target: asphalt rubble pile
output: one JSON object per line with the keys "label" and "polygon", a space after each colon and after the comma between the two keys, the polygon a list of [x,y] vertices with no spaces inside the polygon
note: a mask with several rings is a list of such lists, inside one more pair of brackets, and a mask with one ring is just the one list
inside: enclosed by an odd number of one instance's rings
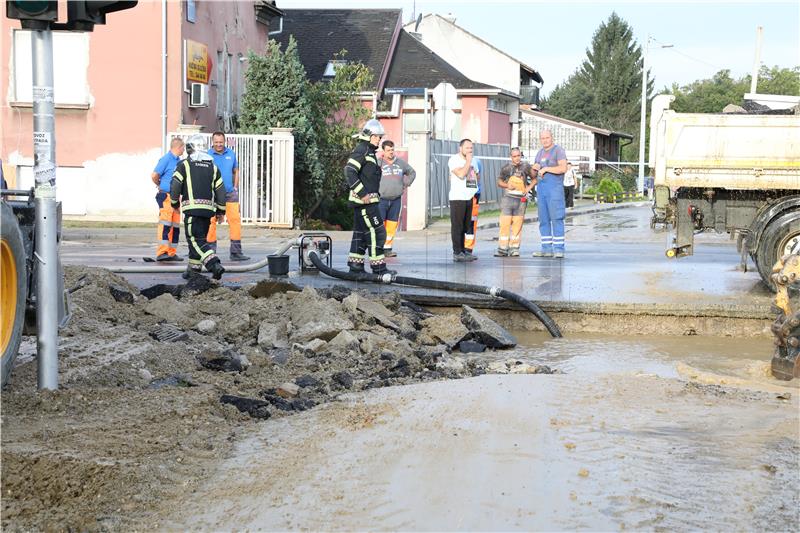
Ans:
{"label": "asphalt rubble pile", "polygon": [[481,351],[514,348],[517,340],[498,324],[465,305],[460,314],[432,314],[392,293],[374,295],[340,286],[320,290],[271,279],[239,288],[228,288],[199,275],[179,285],[159,285],[139,291],[126,280],[101,268],[67,267],[65,284],[71,295],[73,317],[60,334],[59,391],[36,392],[35,338],[27,338],[12,378],[2,395],[2,525],[4,530],[49,529],[113,530],[141,524],[151,504],[199,484],[218,459],[230,453],[237,436],[255,421],[292,414],[335,399],[343,393],[431,380],[464,378],[489,373],[553,373],[552,369],[512,359],[480,358]]}

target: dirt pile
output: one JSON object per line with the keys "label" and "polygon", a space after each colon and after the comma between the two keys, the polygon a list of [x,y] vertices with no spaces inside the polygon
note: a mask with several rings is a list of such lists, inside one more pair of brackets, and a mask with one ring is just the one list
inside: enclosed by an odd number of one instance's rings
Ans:
{"label": "dirt pile", "polygon": [[[152,504],[193,490],[229,452],[238,435],[256,421],[301,411],[332,400],[344,392],[430,380],[471,376],[488,372],[484,364],[453,351],[463,344],[465,353],[486,345],[508,345],[511,336],[496,324],[477,317],[475,310],[465,310],[466,323],[457,315],[433,315],[393,294],[370,296],[339,287],[318,291],[272,280],[234,290],[198,277],[181,286],[155,286],[141,293],[122,278],[99,268],[68,267],[66,285],[71,290],[73,317],[60,336],[59,391],[40,393],[36,391],[35,339],[28,338],[8,386],[2,394],[2,526],[4,530],[58,529],[115,530],[146,526]],[[492,344],[487,330],[503,337]]]}

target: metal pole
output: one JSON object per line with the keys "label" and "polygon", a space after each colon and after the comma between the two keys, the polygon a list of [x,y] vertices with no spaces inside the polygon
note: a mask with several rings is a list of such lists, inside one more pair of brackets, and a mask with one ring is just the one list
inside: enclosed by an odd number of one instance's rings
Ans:
{"label": "metal pole", "polygon": [[162,26],[161,31],[162,78],[161,83],[161,133],[162,153],[165,153],[169,148],[166,137],[167,137],[167,69],[168,65],[167,62],[168,58],[167,49],[167,0],[162,0],[161,13],[162,18],[161,22]]}
{"label": "metal pole", "polygon": [[639,167],[637,183],[637,192],[643,192],[644,188],[644,169],[645,147],[645,129],[646,115],[647,93],[647,61],[650,41],[651,37],[648,35],[644,49],[642,75],[642,92],[641,96],[639,150]]}
{"label": "metal pole", "polygon": [[56,167],[52,30],[32,30],[33,132],[34,144],[35,210],[36,215],[35,236],[36,283],[38,378],[38,388],[54,390],[58,388],[58,282],[57,208],[56,195]]}
{"label": "metal pole", "polygon": [[761,51],[763,30],[763,26],[758,26],[756,34],[756,44],[754,62],[751,76],[750,93],[755,95],[757,92],[757,85],[761,60]]}

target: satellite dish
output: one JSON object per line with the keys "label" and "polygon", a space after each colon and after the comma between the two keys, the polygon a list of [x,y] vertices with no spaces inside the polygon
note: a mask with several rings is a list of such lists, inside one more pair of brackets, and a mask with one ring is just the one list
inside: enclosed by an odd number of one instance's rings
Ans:
{"label": "satellite dish", "polygon": [[420,13],[416,21],[415,27],[414,31],[417,32],[418,28],[421,23],[422,19],[422,13]]}

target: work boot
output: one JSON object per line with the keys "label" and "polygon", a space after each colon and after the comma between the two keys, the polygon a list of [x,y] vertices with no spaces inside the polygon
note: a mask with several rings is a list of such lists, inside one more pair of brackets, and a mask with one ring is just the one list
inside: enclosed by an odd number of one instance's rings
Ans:
{"label": "work boot", "polygon": [[463,252],[459,252],[461,253],[454,253],[453,256],[453,261],[456,262],[465,262],[467,261]]}
{"label": "work boot", "polygon": [[515,248],[510,250],[509,255],[511,257],[518,257],[520,256],[519,249]]}
{"label": "work boot", "polygon": [[187,268],[181,275],[183,279],[187,280],[191,278],[192,276],[196,275],[200,275],[201,271],[202,270],[195,268],[190,267],[192,266],[187,266]]}
{"label": "work boot", "polygon": [[171,260],[168,258],[170,258],[169,254],[165,252],[165,253],[160,254],[156,257],[156,261],[161,262]]}
{"label": "work boot", "polygon": [[159,259],[160,261],[171,262],[182,262],[183,258],[179,256],[176,254],[177,255],[169,256],[164,259]]}
{"label": "work boot", "polygon": [[225,270],[221,263],[217,261],[211,265],[209,269],[212,274],[213,279],[220,280],[225,271]]}
{"label": "work boot", "polygon": [[385,249],[384,252],[384,256],[388,258],[389,257],[395,257],[397,256],[396,252],[390,249]]}
{"label": "work boot", "polygon": [[378,275],[382,275],[386,274],[395,275],[397,274],[397,271],[388,269],[385,265],[382,265],[382,267],[373,267],[372,269],[372,273]]}
{"label": "work boot", "polygon": [[352,263],[348,262],[349,272],[358,274],[361,273],[366,273],[365,268],[363,263]]}
{"label": "work boot", "polygon": [[465,260],[468,262],[474,261],[478,259],[472,252],[473,251],[465,250],[464,253]]}
{"label": "work boot", "polygon": [[535,251],[532,253],[532,257],[543,257],[548,258],[553,257],[553,253],[552,252],[544,251]]}
{"label": "work boot", "polygon": [[246,261],[250,259],[250,257],[245,255],[241,253],[231,253],[230,256],[231,261]]}
{"label": "work boot", "polygon": [[504,248],[498,248],[494,254],[495,257],[505,257],[509,256],[508,249]]}
{"label": "work boot", "polygon": [[565,256],[565,255],[564,251],[555,251],[553,255],[554,258],[564,258]]}

